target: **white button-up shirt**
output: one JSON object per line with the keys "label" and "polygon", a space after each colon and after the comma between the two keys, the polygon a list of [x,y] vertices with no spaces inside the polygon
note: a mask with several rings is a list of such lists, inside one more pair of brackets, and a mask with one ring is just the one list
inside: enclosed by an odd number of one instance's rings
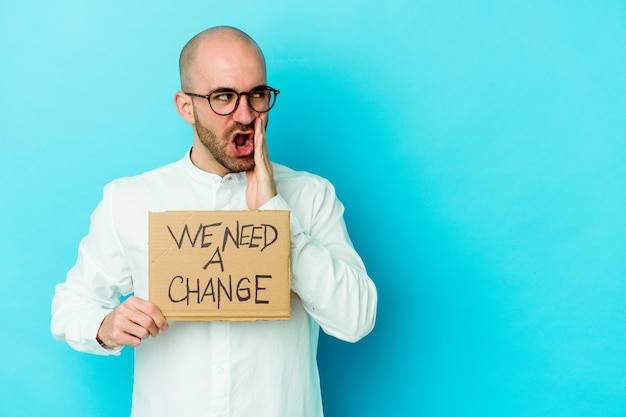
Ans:
{"label": "white button-up shirt", "polygon": [[[330,182],[317,176],[273,164],[278,195],[263,206],[262,210],[289,210],[291,235],[291,320],[282,321],[230,322],[223,321],[201,322],[169,321],[170,329],[154,338],[145,339],[136,350],[132,416],[138,417],[188,417],[215,416],[266,417],[318,417],[323,415],[316,355],[320,327],[328,334],[353,343],[369,333],[374,326],[377,302],[376,290],[348,236],[343,218],[343,209]],[[144,299],[148,299],[148,213],[172,210],[247,210],[245,194],[247,182],[245,173],[230,174],[222,178],[198,169],[187,154],[182,160],[134,177],[116,180],[106,186],[102,200],[92,215],[89,233],[80,243],[77,263],[68,273],[66,282],[57,286],[52,305],[52,332],[57,339],[66,341],[76,350],[98,354],[119,354],[119,350],[104,349],[96,342],[96,335],[103,318],[120,303],[120,296],[132,293]]]}

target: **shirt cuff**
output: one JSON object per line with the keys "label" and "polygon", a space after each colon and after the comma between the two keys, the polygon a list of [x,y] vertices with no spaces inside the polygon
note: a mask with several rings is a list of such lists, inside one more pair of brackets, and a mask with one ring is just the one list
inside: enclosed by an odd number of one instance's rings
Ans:
{"label": "shirt cuff", "polygon": [[90,313],[86,319],[82,323],[81,328],[78,333],[73,335],[73,337],[68,335],[67,340],[68,344],[76,350],[103,356],[112,355],[119,355],[123,347],[111,348],[101,345],[97,340],[97,334],[102,322],[110,310],[102,308],[98,308],[98,309]]}

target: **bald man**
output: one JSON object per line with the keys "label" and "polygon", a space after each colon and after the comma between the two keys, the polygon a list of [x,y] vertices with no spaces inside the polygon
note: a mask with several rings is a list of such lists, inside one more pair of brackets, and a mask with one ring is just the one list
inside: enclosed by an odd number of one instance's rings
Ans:
{"label": "bald man", "polygon": [[[193,416],[318,417],[323,415],[316,357],[319,329],[342,340],[354,342],[368,334],[375,324],[377,292],[349,238],[343,218],[343,207],[329,181],[270,162],[266,142],[266,125],[279,91],[267,85],[265,60],[261,49],[246,33],[231,27],[214,27],[195,36],[184,46],[180,58],[181,90],[173,97],[178,114],[194,128],[191,150],[179,161],[133,177],[115,180],[105,187],[102,200],[92,215],[89,233],[80,243],[76,264],[68,273],[65,282],[57,285],[52,304],[52,334],[77,350],[102,355],[116,355],[126,346],[135,347],[135,370],[132,417]],[[291,254],[291,320],[285,321],[229,322],[168,322],[156,305],[148,301],[147,213],[172,210],[248,210],[290,210]],[[121,295],[135,294],[121,302]]]}

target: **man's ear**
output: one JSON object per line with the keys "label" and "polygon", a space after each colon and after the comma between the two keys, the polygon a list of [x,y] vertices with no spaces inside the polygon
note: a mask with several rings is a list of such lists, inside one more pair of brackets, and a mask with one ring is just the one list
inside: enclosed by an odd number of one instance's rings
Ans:
{"label": "man's ear", "polygon": [[183,91],[179,91],[175,94],[174,101],[177,110],[179,114],[187,123],[191,124],[195,124],[195,119],[193,111],[193,104],[190,96],[186,95]]}

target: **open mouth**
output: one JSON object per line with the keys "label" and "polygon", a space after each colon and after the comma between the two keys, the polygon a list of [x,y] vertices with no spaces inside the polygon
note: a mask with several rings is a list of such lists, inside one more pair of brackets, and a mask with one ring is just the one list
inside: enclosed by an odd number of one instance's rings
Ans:
{"label": "open mouth", "polygon": [[252,140],[252,134],[237,134],[234,139],[234,142],[237,148],[243,148],[246,146],[247,142]]}
{"label": "open mouth", "polygon": [[253,153],[254,149],[254,145],[253,132],[246,133],[238,133],[234,135],[233,140],[234,149],[238,156],[243,157],[249,156]]}

